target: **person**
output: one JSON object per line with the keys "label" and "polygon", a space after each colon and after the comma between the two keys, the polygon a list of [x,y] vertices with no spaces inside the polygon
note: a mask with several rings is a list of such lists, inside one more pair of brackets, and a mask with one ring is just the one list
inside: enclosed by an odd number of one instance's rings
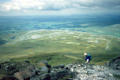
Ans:
{"label": "person", "polygon": [[86,63],[89,63],[91,60],[91,55],[87,53],[84,53]]}

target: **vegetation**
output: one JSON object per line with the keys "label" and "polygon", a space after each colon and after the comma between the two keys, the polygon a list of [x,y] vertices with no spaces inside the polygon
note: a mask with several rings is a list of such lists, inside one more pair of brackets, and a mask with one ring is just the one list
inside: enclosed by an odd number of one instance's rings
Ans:
{"label": "vegetation", "polygon": [[95,35],[89,33],[83,32],[71,31],[53,30],[33,30],[35,31],[30,31],[26,32],[16,33],[17,34],[13,36],[15,37],[11,39],[8,39],[11,38],[11,35],[9,35],[10,37],[7,36],[6,38],[8,41],[9,42],[5,44],[0,46],[0,62],[9,61],[23,61],[28,60],[32,62],[34,64],[38,63],[41,60],[48,60],[49,64],[53,65],[64,64],[72,63],[77,62],[83,63],[84,62],[84,58],[83,53],[86,52],[90,53],[92,55],[92,59],[91,64],[97,64],[102,65],[115,57],[119,56],[120,49],[119,45],[120,43],[120,39],[109,36]]}

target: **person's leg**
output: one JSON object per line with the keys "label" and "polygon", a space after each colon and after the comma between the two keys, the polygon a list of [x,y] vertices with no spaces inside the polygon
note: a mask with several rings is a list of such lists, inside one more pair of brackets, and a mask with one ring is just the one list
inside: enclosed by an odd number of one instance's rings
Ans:
{"label": "person's leg", "polygon": [[90,60],[88,59],[87,58],[86,63],[89,63]]}

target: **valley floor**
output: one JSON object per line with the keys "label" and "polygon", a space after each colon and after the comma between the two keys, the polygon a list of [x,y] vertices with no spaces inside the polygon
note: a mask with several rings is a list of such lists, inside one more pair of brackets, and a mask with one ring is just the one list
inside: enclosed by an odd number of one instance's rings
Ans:
{"label": "valley floor", "polygon": [[8,34],[10,35],[4,36],[6,35],[1,36],[1,37],[8,41],[4,44],[1,44],[0,47],[0,62],[9,61],[20,61],[29,60],[33,63],[35,63],[41,60],[48,60],[50,64],[54,65],[63,64],[67,64],[77,62],[84,62],[84,58],[83,53],[86,52],[90,53],[92,55],[92,59],[91,63],[93,64],[97,64],[102,65],[115,57],[119,56],[120,54],[120,46],[119,48],[120,42],[120,38],[118,38],[110,36],[93,34],[92,33],[75,31],[67,30],[33,30],[31,31],[24,31]]}

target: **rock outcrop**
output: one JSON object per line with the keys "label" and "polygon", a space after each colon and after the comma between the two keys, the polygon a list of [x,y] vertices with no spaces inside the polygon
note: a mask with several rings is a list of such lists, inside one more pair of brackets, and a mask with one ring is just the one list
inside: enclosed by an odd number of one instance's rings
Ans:
{"label": "rock outcrop", "polygon": [[39,67],[36,67],[36,66],[29,63],[29,61],[25,61],[25,62],[18,63],[12,62],[5,62],[0,64],[0,74],[4,74],[4,76],[0,78],[0,80],[68,80],[72,79],[73,75],[74,74],[70,71],[71,70],[67,68],[63,65],[55,66],[51,67],[51,65],[49,65],[46,61],[42,61],[39,63]]}
{"label": "rock outcrop", "polygon": [[[56,66],[52,66],[47,63],[47,61],[43,61],[39,62],[36,66],[34,63],[34,65],[29,62],[30,61],[25,61],[23,62],[18,63],[14,62],[5,62],[0,64],[0,74],[4,74],[4,76],[0,78],[0,80],[120,80],[119,75],[120,77],[120,74],[119,67],[117,66],[114,66],[113,68],[107,66],[94,65],[90,64],[73,64],[63,65],[63,64]],[[119,57],[115,59],[110,62],[110,66],[111,64],[112,66],[119,63]],[[116,70],[116,67],[118,68]],[[37,67],[38,66],[40,67]],[[115,70],[114,68],[115,67]]]}
{"label": "rock outcrop", "polygon": [[74,76],[73,80],[117,80],[116,76],[115,78],[114,75],[116,72],[113,70],[107,67],[103,66],[96,65],[84,64],[75,64],[73,65],[69,65],[69,66],[71,70],[71,72],[74,72],[75,74],[75,78]]}

